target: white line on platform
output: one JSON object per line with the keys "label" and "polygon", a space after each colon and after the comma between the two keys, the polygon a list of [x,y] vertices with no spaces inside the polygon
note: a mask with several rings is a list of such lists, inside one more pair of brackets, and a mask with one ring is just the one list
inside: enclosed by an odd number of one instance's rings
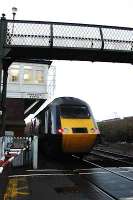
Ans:
{"label": "white line on platform", "polygon": [[[40,176],[72,176],[76,174],[76,173],[65,173],[67,174],[62,173],[52,174],[54,173],[49,174],[51,173],[44,174],[40,173],[42,174],[37,173],[39,174],[29,174],[17,175],[13,175],[9,176],[9,178],[18,177],[25,177]],[[87,173],[78,173],[80,175],[84,175],[97,174],[110,173],[108,172],[89,172]]]}
{"label": "white line on platform", "polygon": [[52,171],[53,172],[64,172],[73,171],[71,170],[65,170],[51,169],[38,169],[36,170],[27,170],[25,171],[32,172],[47,172],[45,171],[50,172]]}
{"label": "white line on platform", "polygon": [[133,196],[131,197],[120,198],[119,200],[133,200]]}
{"label": "white line on platform", "polygon": [[40,176],[72,176],[76,174],[26,174],[24,175],[14,175],[8,176],[9,178],[22,177],[27,177]]}
{"label": "white line on platform", "polygon": [[[9,176],[10,178],[13,177],[25,177],[40,176],[71,176],[77,174],[75,173],[64,173],[66,174],[62,173],[53,174],[55,173],[53,173],[49,174],[51,173],[44,174],[40,173],[42,174],[31,174],[17,175],[13,175]],[[105,172],[94,172],[93,173],[89,172],[90,173],[78,173],[79,175],[83,175],[96,174],[100,174],[104,173],[105,175]],[[108,172],[106,172],[106,173],[110,173]]]}
{"label": "white line on platform", "polygon": [[30,172],[34,171],[32,172],[37,171],[57,171],[61,172],[66,171],[81,171],[79,170],[83,171],[87,171],[91,169],[73,169],[75,170],[71,169],[66,169],[68,170],[62,169],[38,169],[34,170],[25,170]]}
{"label": "white line on platform", "polygon": [[[71,171],[74,173],[59,173],[55,174],[51,173],[43,173],[39,174],[39,173],[35,174],[31,174],[17,175],[13,175],[8,177],[19,177],[28,176],[26,177],[30,176],[28,177],[37,176],[71,176],[76,174],[77,172],[79,175],[83,175],[98,174],[106,174],[111,172],[96,171],[90,172],[79,172],[82,171],[86,171],[91,169],[79,169],[71,170],[73,169],[68,170],[70,169],[65,170],[59,169],[37,169],[35,170],[25,170],[28,172],[47,172],[45,171],[49,172],[47,171],[52,172],[71,172]],[[121,173],[125,173],[132,172],[133,170],[133,168],[130,168],[129,166],[129,170],[124,170],[124,167],[123,169],[121,168],[119,172]]]}

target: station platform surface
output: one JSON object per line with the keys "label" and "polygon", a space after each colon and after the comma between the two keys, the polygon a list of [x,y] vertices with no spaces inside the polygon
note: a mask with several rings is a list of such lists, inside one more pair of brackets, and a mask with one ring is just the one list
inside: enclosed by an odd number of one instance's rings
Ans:
{"label": "station platform surface", "polygon": [[1,199],[8,200],[10,199],[27,200],[31,199],[36,200],[39,198],[39,200],[50,199],[62,199],[66,200],[71,199],[91,199],[91,200],[95,199],[100,200],[109,199],[111,198],[107,198],[104,194],[99,191],[85,179],[84,179],[77,174],[77,175],[71,173],[67,173],[62,171],[55,171],[57,172],[51,170],[43,171],[36,171],[28,173],[26,172],[28,171],[22,172],[21,170],[21,174],[17,169],[17,173],[14,175],[9,175],[6,179],[3,175],[3,179],[1,179],[3,186],[1,187],[3,191],[1,195]]}
{"label": "station platform surface", "polygon": [[52,168],[32,170],[26,169],[11,169],[11,168],[4,171],[0,178],[0,200],[7,200],[11,199],[20,200],[42,200],[47,199],[69,200],[73,199],[80,200],[110,200],[114,198],[123,200],[124,199],[133,199],[133,168],[109,168],[109,170],[113,170],[115,172],[123,175],[130,178],[132,180],[127,180],[119,176],[114,175],[101,169],[81,169],[73,170]]}
{"label": "station platform surface", "polygon": [[[114,199],[125,200],[133,199],[133,167],[119,167],[107,168],[106,167],[107,171],[101,168],[90,168],[89,164],[78,160],[65,157],[60,159],[45,157],[39,153],[38,164],[38,169],[32,169],[32,166],[26,168],[22,167],[17,168],[10,166],[4,169],[3,173],[0,176],[0,200],[42,200],[46,199],[51,200],[72,200],[110,200]],[[123,176],[126,176],[129,180],[115,174],[116,172]],[[114,174],[110,173],[110,170],[114,172]]]}

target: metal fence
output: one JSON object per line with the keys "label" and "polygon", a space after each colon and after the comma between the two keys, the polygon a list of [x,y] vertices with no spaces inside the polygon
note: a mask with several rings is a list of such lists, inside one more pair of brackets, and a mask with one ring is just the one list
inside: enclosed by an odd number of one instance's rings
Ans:
{"label": "metal fence", "polygon": [[15,150],[15,152],[20,151],[21,151],[19,155],[15,156],[14,160],[12,161],[12,165],[13,167],[26,166],[32,165],[32,141],[31,137],[17,137],[9,136],[5,136],[4,139],[4,151],[8,153],[8,152],[13,153]]}
{"label": "metal fence", "polygon": [[46,47],[57,48],[61,47],[66,48],[73,48],[94,49],[99,49],[125,51],[133,51],[133,28],[120,27],[106,26],[97,25],[79,24],[64,23],[48,22],[21,21],[8,20],[7,23],[6,46],[17,46],[32,47],[30,46],[37,47]]}

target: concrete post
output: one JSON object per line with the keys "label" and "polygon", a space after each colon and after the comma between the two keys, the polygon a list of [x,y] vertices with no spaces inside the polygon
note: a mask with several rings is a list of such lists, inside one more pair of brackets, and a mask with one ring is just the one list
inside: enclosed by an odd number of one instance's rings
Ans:
{"label": "concrete post", "polygon": [[32,142],[33,146],[33,153],[32,151],[33,159],[33,169],[37,169],[38,167],[38,136],[34,136],[33,139],[33,144]]}

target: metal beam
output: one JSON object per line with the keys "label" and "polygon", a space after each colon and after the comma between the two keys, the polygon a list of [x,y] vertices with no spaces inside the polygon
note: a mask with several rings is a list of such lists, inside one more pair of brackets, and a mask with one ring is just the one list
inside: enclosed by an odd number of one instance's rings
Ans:
{"label": "metal beam", "polygon": [[101,25],[79,24],[70,23],[54,22],[23,21],[21,20],[7,20],[7,30],[5,48],[10,47],[10,52],[7,54],[14,59],[19,59],[23,58],[28,59],[33,59],[70,60],[80,60],[91,61],[112,62],[133,63],[133,28],[124,27],[106,26]]}
{"label": "metal beam", "polygon": [[1,108],[2,112],[1,121],[1,135],[3,136],[5,135],[6,119],[6,100],[7,86],[8,70],[9,67],[12,62],[11,60],[3,60],[3,85],[2,89],[1,102]]}

